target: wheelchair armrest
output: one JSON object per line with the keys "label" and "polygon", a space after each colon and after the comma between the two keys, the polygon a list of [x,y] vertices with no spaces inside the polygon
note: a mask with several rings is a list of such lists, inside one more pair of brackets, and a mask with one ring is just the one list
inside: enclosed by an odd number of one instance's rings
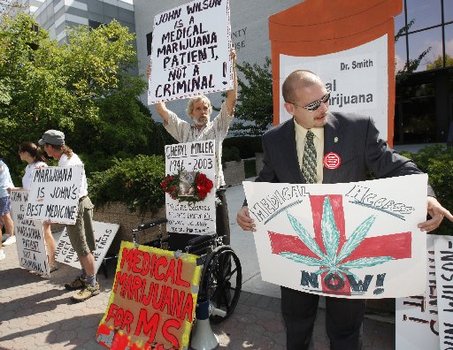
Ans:
{"label": "wheelchair armrest", "polygon": [[135,229],[133,230],[137,231],[140,231],[148,229],[153,227],[159,225],[166,223],[168,220],[165,218],[161,218],[153,220],[152,221],[141,224]]}
{"label": "wheelchair armrest", "polygon": [[195,253],[197,251],[202,250],[206,250],[206,248],[210,246],[213,241],[214,243],[215,237],[214,235],[201,235],[203,236],[198,236],[194,238],[187,241],[186,248],[185,248],[187,252],[191,252]]}

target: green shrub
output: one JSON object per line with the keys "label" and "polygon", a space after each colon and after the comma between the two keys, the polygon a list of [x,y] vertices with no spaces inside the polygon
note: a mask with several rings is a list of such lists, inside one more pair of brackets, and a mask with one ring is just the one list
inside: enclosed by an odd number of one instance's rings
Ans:
{"label": "green shrub", "polygon": [[113,202],[117,201],[125,203],[130,211],[135,211],[144,212],[148,210],[152,211],[156,211],[164,205],[165,201],[164,191],[160,188],[160,183],[165,175],[165,163],[162,156],[151,156],[139,155],[135,157],[123,160],[119,159],[114,159],[112,167],[104,171],[94,172],[89,179],[90,193],[90,197],[97,206],[102,206],[109,202]]}
{"label": "green shrub", "polygon": [[[437,199],[443,206],[451,211],[453,210],[453,148],[440,145],[436,145],[432,146],[428,146],[417,153],[400,152],[414,161],[421,170],[429,174],[429,182],[436,194]],[[448,235],[453,235],[453,223],[445,219],[440,226],[434,233]]]}

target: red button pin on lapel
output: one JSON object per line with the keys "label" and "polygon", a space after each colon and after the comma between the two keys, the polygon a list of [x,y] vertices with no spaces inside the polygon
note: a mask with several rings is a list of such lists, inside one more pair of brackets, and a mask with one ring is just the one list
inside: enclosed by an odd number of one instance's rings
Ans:
{"label": "red button pin on lapel", "polygon": [[339,155],[333,152],[330,152],[324,156],[323,161],[324,167],[328,169],[337,169],[341,164],[341,159]]}

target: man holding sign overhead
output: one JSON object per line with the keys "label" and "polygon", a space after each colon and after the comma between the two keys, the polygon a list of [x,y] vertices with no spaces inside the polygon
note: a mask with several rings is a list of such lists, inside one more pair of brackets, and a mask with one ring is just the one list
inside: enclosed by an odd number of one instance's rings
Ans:
{"label": "man holding sign overhead", "polygon": [[222,143],[228,132],[229,127],[234,117],[234,111],[237,98],[237,80],[235,62],[236,64],[236,54],[232,50],[231,55],[233,63],[233,89],[226,91],[227,98],[222,104],[219,114],[211,121],[212,106],[210,100],[204,95],[198,95],[189,99],[186,111],[193,123],[188,123],[180,118],[173,112],[167,108],[165,102],[157,102],[156,109],[163,121],[165,129],[179,142],[187,142],[208,140],[212,139],[215,140],[216,154],[215,158],[216,172],[216,181],[217,195],[221,202],[216,214],[217,220],[217,232],[219,236],[224,236],[224,243],[229,244],[230,238],[228,214],[227,206],[225,196],[225,190],[221,188],[225,185],[221,159],[222,151]]}
{"label": "man holding sign overhead", "polygon": [[[156,15],[154,19],[150,66],[148,68],[148,104],[156,104],[156,109],[163,120],[166,130],[179,142],[215,140],[216,182],[217,196],[223,204],[217,207],[216,217],[218,236],[224,236],[224,243],[229,245],[229,222],[224,190],[220,188],[225,185],[221,162],[222,142],[226,136],[233,117],[237,94],[237,82],[235,66],[236,54],[232,51],[229,0],[220,0],[208,2],[192,1],[178,7],[170,9]],[[192,122],[186,122],[166,107],[165,101],[175,100],[189,97],[187,113]],[[227,97],[221,108],[220,112],[211,122],[212,104],[205,94],[227,90]]]}
{"label": "man holding sign overhead", "polygon": [[[75,225],[67,225],[67,231],[72,245],[77,254],[82,267],[82,274],[70,283],[65,284],[65,288],[69,290],[81,290],[72,296],[72,301],[81,302],[100,293],[100,289],[96,279],[95,260],[92,252],[95,250],[95,243],[93,226],[92,221],[93,209],[94,207],[88,195],[88,189],[86,175],[83,170],[82,179],[82,185],[80,189],[79,198],[78,214]],[[63,132],[56,130],[47,130],[39,141],[39,145],[42,146],[47,155],[57,160],[60,167],[83,165],[83,163],[80,159],[65,143],[65,136]]]}

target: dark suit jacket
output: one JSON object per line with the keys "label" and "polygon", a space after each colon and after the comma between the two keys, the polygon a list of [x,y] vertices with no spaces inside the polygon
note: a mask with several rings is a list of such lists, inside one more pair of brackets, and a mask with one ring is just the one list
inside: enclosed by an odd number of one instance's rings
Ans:
{"label": "dark suit jacket", "polygon": [[[379,133],[371,118],[355,114],[329,113],[324,128],[324,155],[334,151],[341,159],[341,165],[335,169],[328,169],[323,166],[323,183],[342,183],[366,180],[370,172],[378,178],[397,176],[422,173],[411,160],[396,153],[388,147],[385,141],[379,138]],[[291,119],[265,133],[263,137],[264,165],[262,170],[256,180],[262,182],[289,183],[306,183],[300,170],[296,148],[294,119]],[[428,185],[428,195],[435,195]]]}

